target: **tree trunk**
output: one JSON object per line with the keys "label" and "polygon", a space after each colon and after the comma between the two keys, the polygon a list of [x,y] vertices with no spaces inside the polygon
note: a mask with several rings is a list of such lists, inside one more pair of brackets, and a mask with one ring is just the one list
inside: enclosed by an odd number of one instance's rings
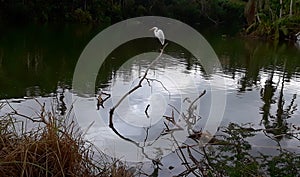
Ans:
{"label": "tree trunk", "polygon": [[282,4],[283,3],[282,0],[280,0],[280,11],[279,18],[282,18],[282,13],[283,9]]}
{"label": "tree trunk", "polygon": [[290,0],[290,10],[289,14],[291,17],[293,13],[292,12],[293,4],[293,0]]}
{"label": "tree trunk", "polygon": [[254,0],[249,0],[245,7],[245,9],[244,14],[247,20],[248,25],[252,24],[253,23],[255,19],[256,9],[256,1]]}

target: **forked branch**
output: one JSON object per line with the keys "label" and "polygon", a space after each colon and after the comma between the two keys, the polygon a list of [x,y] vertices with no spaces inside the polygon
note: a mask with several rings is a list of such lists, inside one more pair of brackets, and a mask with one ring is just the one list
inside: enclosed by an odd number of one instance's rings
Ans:
{"label": "forked branch", "polygon": [[147,68],[143,76],[139,81],[138,84],[126,93],[125,94],[110,110],[109,115],[109,126],[114,132],[115,133],[121,138],[128,141],[133,142],[134,144],[138,144],[137,143],[130,139],[125,137],[118,132],[115,128],[113,122],[113,117],[115,109],[117,109],[119,105],[123,102],[126,97],[127,97],[136,90],[141,87],[142,87],[142,82],[145,80],[149,70],[161,57],[167,44],[165,44],[162,48],[159,55],[157,56],[155,60],[151,62],[151,63]]}

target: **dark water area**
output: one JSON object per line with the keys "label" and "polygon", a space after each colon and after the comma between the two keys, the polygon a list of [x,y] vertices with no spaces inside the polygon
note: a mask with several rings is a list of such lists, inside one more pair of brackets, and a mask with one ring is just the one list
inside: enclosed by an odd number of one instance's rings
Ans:
{"label": "dark water area", "polygon": [[73,72],[77,60],[85,46],[102,28],[96,27],[89,25],[61,24],[51,24],[11,25],[5,25],[0,28],[0,81],[0,98],[17,98],[27,96],[35,96],[46,95],[56,90],[57,84],[62,84],[70,86]]}
{"label": "dark water area", "polygon": [[[103,27],[88,25],[62,24],[52,24],[10,25],[4,24],[0,29],[0,98],[17,98],[27,96],[33,96],[46,95],[55,91],[59,83],[70,87],[73,73],[77,61],[83,49],[94,36],[103,29]],[[211,27],[207,30],[204,26],[199,26],[200,32],[208,41],[218,55],[225,73],[234,79],[237,71],[244,72],[245,75],[237,86],[239,91],[251,90],[256,85],[259,80],[259,71],[270,72],[285,72],[285,80],[295,79],[299,74],[299,49],[295,44],[286,42],[280,43],[276,43],[237,37],[236,33],[238,29],[232,30],[232,28],[223,27]],[[145,39],[143,40],[135,40],[121,46],[110,55],[116,58],[121,55],[123,59],[113,60],[107,59],[105,63],[105,70],[98,76],[100,85],[108,85],[104,82],[109,82],[111,71],[116,70],[130,57],[146,51],[155,51],[157,47],[152,39]],[[181,47],[175,44],[170,46],[165,50],[173,55],[186,55],[187,69],[191,68],[194,63],[190,59],[190,54]]]}

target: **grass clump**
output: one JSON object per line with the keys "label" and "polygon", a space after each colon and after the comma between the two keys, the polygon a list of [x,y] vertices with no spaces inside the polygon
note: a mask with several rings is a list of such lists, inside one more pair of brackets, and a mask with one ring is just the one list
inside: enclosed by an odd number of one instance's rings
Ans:
{"label": "grass clump", "polygon": [[[18,121],[18,117],[27,117],[14,110],[10,113],[0,116],[0,176],[32,176],[36,177],[41,176],[63,176],[67,177],[84,176],[110,176],[114,177],[123,176],[133,176],[133,174],[127,171],[125,165],[117,161],[114,161],[103,155],[102,154],[99,161],[95,161],[95,152],[92,144],[83,139],[83,135],[76,126],[74,121],[67,120],[62,119],[66,116],[61,117],[51,112],[46,112],[42,104],[42,110],[38,117],[30,120],[39,122],[37,128],[27,131],[25,130],[23,122]],[[4,106],[3,102],[0,108]]]}

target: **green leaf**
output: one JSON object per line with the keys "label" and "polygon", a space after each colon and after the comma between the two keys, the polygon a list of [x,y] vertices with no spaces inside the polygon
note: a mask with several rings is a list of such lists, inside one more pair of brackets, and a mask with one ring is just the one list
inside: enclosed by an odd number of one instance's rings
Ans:
{"label": "green leaf", "polygon": [[286,37],[287,34],[288,36],[288,28],[287,30],[286,26],[281,26],[280,29]]}

